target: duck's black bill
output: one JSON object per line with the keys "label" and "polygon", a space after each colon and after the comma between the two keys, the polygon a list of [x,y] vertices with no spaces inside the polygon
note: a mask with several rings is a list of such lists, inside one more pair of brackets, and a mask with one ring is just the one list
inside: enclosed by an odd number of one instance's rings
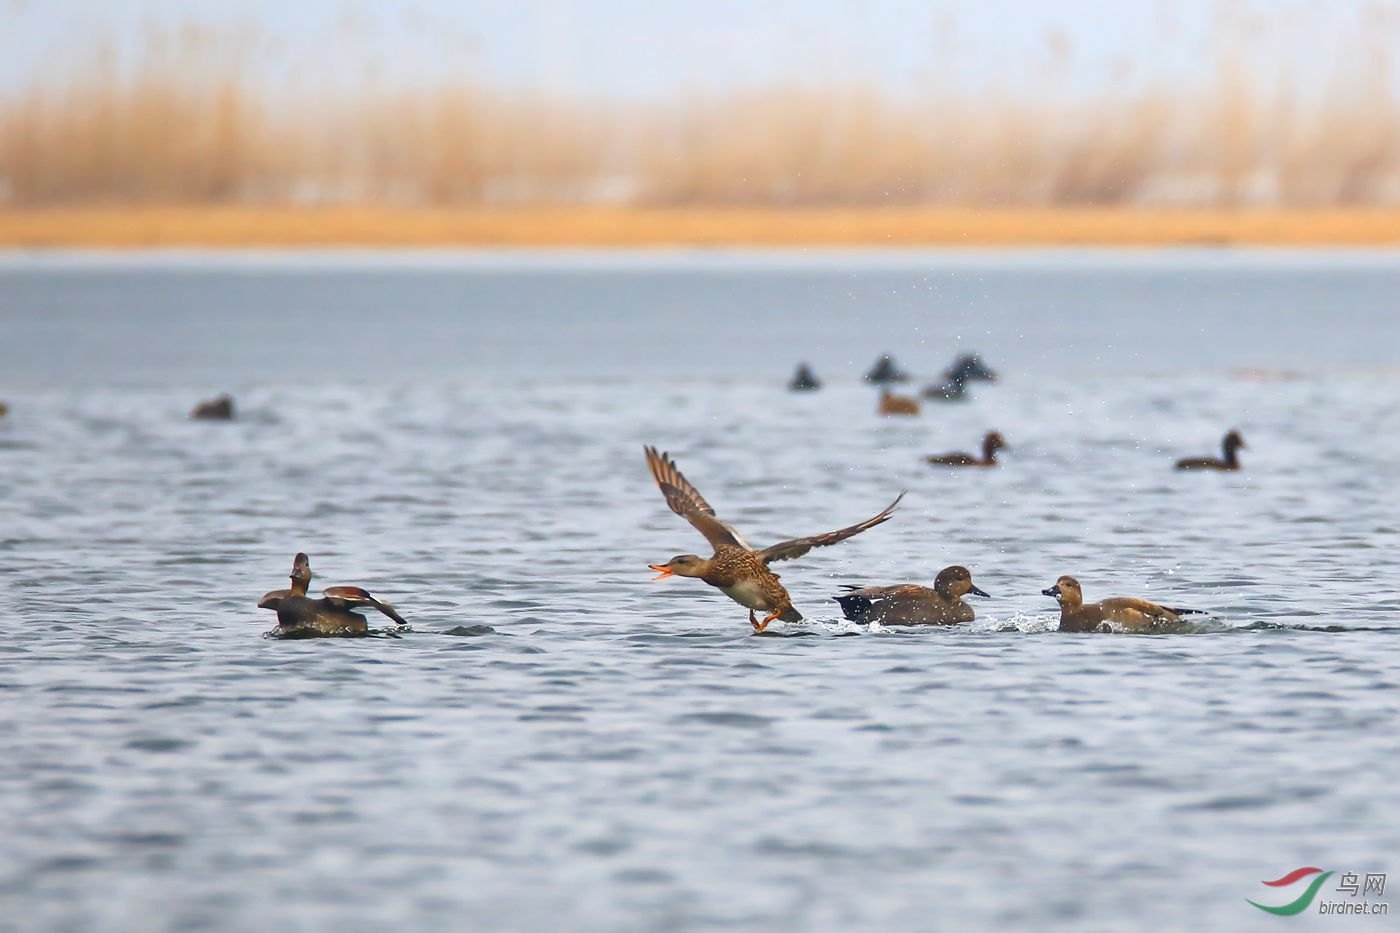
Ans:
{"label": "duck's black bill", "polygon": [[1041,591],[1043,595],[1054,597],[1058,597],[1061,593],[1060,587],[1056,585]]}
{"label": "duck's black bill", "polygon": [[983,591],[975,585],[969,585],[969,592],[975,595],[990,598],[990,594]]}

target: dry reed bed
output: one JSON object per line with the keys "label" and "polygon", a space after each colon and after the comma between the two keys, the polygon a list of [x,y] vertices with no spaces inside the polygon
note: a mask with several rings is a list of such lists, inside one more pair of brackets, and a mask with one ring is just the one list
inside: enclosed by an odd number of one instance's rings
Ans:
{"label": "dry reed bed", "polygon": [[132,70],[98,54],[83,71],[40,80],[0,100],[0,200],[16,206],[86,203],[477,205],[561,204],[854,206],[1277,205],[1313,207],[1400,204],[1400,115],[1384,54],[1363,55],[1324,90],[1255,85],[1227,66],[1203,87],[1113,89],[1094,100],[931,91],[904,98],[861,87],[781,87],[651,104],[607,105],[495,92],[464,84],[394,91],[272,93],[261,89],[246,58],[216,41],[157,43]]}

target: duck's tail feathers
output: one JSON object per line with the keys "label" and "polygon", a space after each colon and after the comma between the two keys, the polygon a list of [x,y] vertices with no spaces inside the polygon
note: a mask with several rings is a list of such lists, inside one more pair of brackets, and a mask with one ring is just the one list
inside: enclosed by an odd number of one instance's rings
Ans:
{"label": "duck's tail feathers", "polygon": [[1209,611],[1189,608],[1173,607],[1167,606],[1166,609],[1171,612],[1177,615],[1196,614],[1208,614]]}

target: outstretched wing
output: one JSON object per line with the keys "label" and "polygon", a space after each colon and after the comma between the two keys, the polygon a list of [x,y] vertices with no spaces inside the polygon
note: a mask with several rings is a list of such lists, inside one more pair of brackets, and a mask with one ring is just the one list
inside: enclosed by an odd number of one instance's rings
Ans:
{"label": "outstretched wing", "polygon": [[838,530],[818,535],[784,541],[757,552],[757,556],[766,564],[776,561],[795,559],[805,554],[814,547],[828,546],[839,542],[888,520],[906,493],[902,492],[888,507],[866,521]]}
{"label": "outstretched wing", "polygon": [[713,509],[683,475],[665,452],[659,453],[654,447],[646,446],[645,451],[648,467],[672,511],[686,519],[716,548],[726,545],[751,549],[730,526],[717,518]]}
{"label": "outstretched wing", "polygon": [[277,610],[282,599],[290,595],[291,589],[282,589],[269,592],[262,598],[258,604],[258,608]]}
{"label": "outstretched wing", "polygon": [[376,599],[365,589],[353,586],[335,586],[324,589],[322,594],[334,605],[347,611],[366,606],[373,607],[402,626],[408,626],[407,622],[389,605]]}

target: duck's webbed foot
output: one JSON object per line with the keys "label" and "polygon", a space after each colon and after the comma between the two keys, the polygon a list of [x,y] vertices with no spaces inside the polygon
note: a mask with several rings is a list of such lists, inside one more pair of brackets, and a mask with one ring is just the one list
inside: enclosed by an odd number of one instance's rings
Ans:
{"label": "duck's webbed foot", "polygon": [[778,610],[770,613],[761,620],[753,623],[754,631],[761,632],[765,631],[768,624],[782,614],[782,610]]}
{"label": "duck's webbed foot", "polygon": [[761,626],[754,613],[753,609],[748,609],[748,615],[751,625],[755,631],[762,631],[764,626]]}

